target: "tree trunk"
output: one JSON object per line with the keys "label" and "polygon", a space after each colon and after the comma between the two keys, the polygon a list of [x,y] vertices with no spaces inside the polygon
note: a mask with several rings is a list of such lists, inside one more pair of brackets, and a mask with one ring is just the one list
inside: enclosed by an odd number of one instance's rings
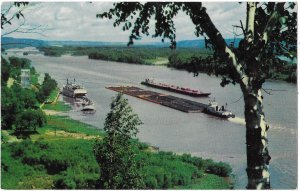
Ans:
{"label": "tree trunk", "polygon": [[267,133],[268,127],[265,121],[265,118],[263,110],[263,106],[262,102],[263,98],[260,88],[259,90],[248,89],[248,91],[244,92],[245,109],[246,131],[246,136],[247,158],[247,168],[248,182],[247,189],[270,189],[270,181],[269,166],[269,162],[271,158],[268,151],[267,144],[268,144]]}

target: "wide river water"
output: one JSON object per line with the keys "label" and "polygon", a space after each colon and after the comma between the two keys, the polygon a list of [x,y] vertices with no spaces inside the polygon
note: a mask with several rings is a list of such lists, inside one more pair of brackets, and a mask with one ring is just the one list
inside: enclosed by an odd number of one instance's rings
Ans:
{"label": "wide river water", "polygon": [[[151,88],[139,84],[146,78],[153,78],[157,81],[182,86],[198,89],[211,93],[210,99],[214,97],[221,105],[227,103],[230,110],[238,117],[230,121],[224,120],[201,113],[186,113],[129,96],[125,96],[144,124],[139,127],[138,138],[142,141],[158,147],[162,150],[180,153],[189,153],[193,155],[220,161],[228,162],[233,168],[235,176],[235,189],[244,189],[247,183],[246,164],[245,126],[243,122],[244,116],[243,112],[244,104],[239,86],[230,85],[223,88],[219,85],[221,80],[217,77],[200,74],[197,78],[190,73],[161,66],[154,66],[138,65],[88,59],[87,56],[76,56],[48,57],[39,54],[26,56],[31,61],[39,73],[48,73],[57,80],[60,86],[66,82],[66,78],[72,79],[76,78],[77,82],[84,85],[88,92],[88,96],[94,101],[97,111],[94,115],[85,115],[76,110],[69,112],[70,117],[95,126],[102,129],[105,118],[110,109],[111,98],[116,95],[116,92],[106,89],[105,86],[131,85],[188,99],[204,103],[208,102],[209,98],[195,98]],[[270,154],[272,158],[270,163],[271,185],[273,189],[296,189],[297,183],[297,85],[274,81],[269,81],[264,84],[264,89],[273,89],[272,95],[264,94],[264,103],[266,119],[270,126],[268,133]]]}

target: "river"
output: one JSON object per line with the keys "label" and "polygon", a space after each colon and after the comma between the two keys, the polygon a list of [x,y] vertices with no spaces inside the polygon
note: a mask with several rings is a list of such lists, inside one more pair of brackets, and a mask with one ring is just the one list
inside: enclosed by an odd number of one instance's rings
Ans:
{"label": "river", "polygon": [[[193,155],[220,161],[228,162],[233,168],[235,176],[235,189],[244,189],[247,183],[246,168],[246,162],[245,127],[243,123],[243,115],[244,102],[241,98],[242,94],[238,86],[229,85],[224,88],[220,86],[220,78],[203,74],[195,77],[190,73],[161,66],[154,66],[138,65],[88,59],[87,56],[78,56],[46,57],[39,54],[25,56],[32,61],[33,65],[40,73],[48,73],[57,80],[60,86],[64,84],[67,78],[72,79],[74,78],[88,90],[88,95],[95,103],[97,111],[94,115],[85,115],[75,110],[69,112],[69,116],[102,129],[105,118],[110,109],[111,98],[116,95],[116,92],[106,89],[105,86],[122,85],[132,85],[201,102],[207,103],[209,98],[195,98],[142,86],[140,82],[146,78],[154,78],[156,81],[198,89],[212,93],[210,98],[214,98],[221,104],[228,103],[228,108],[238,117],[231,121],[219,119],[202,113],[186,113],[125,95],[129,102],[144,124],[139,127],[138,138],[142,141],[158,147],[162,150],[180,153],[189,153]],[[266,119],[270,125],[270,129],[268,133],[270,154],[272,158],[270,163],[271,185],[273,189],[297,189],[297,85],[275,81],[269,81],[264,84],[265,89],[281,90],[279,91],[271,91],[272,95],[264,93],[264,103]]]}

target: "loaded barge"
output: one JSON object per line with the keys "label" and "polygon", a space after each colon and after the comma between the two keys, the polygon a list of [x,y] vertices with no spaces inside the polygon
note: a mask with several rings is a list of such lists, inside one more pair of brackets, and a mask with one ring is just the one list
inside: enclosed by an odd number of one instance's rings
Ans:
{"label": "loaded barge", "polygon": [[185,88],[177,86],[165,84],[160,83],[156,83],[152,80],[148,79],[144,79],[146,80],[140,83],[143,85],[147,85],[146,86],[152,87],[169,91],[186,95],[196,97],[207,97],[212,93],[205,93],[201,91],[197,90],[194,90],[189,88]]}
{"label": "loaded barge", "polygon": [[167,95],[151,91],[132,86],[118,86],[116,87],[106,87],[106,88],[114,91],[119,92],[135,97],[148,101],[162,105],[168,107],[185,112],[190,113],[202,113],[202,112],[219,117],[223,118],[227,118],[234,117],[234,115],[230,112],[224,109],[224,107],[223,106],[223,111],[219,110],[217,109],[219,108],[214,108],[210,105],[205,104],[185,99],[176,97],[175,96]]}

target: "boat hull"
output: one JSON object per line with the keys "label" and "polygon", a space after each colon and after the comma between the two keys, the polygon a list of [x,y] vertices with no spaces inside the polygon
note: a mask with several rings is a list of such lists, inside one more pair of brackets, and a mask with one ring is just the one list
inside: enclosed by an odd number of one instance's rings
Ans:
{"label": "boat hull", "polygon": [[215,116],[221,118],[226,118],[224,119],[233,118],[236,116],[233,114],[224,115],[223,112],[215,111],[213,111],[208,108],[207,108],[203,110],[203,114],[204,113]]}

